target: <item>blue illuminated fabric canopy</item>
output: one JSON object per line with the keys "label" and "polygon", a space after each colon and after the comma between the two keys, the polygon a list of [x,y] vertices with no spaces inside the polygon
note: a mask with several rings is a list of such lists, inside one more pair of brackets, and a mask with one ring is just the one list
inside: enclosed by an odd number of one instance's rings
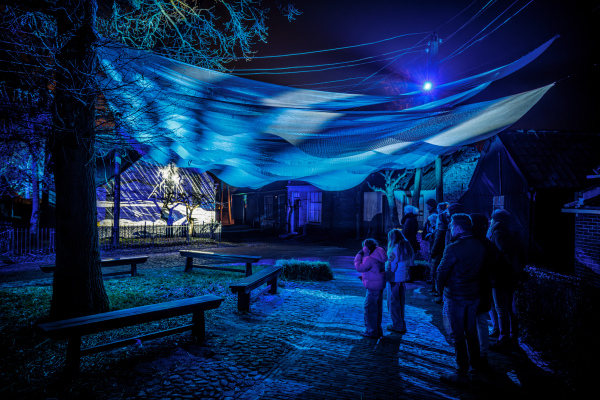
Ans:
{"label": "blue illuminated fabric canopy", "polygon": [[132,145],[146,157],[160,163],[172,162],[181,167],[192,167],[211,172],[230,185],[241,187],[260,187],[272,182],[284,180],[300,180],[308,182],[324,190],[344,190],[359,184],[371,173],[379,170],[425,167],[438,156],[452,153],[461,146],[485,139],[501,131],[521,118],[553,85],[492,101],[449,108],[482,91],[492,81],[506,75],[506,70],[514,71],[518,62],[521,68],[541,53],[539,49],[514,63],[477,76],[468,82],[461,80],[456,83],[462,92],[428,104],[400,111],[352,111],[359,107],[396,101],[398,97],[334,93],[286,87],[253,81],[196,67],[155,55],[125,48],[107,48],[102,51],[101,60],[106,74],[103,91]]}

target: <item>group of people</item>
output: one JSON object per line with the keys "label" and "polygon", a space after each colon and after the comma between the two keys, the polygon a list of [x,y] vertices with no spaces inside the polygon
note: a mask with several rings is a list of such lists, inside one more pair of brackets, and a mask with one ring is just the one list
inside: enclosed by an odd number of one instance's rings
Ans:
{"label": "group of people", "polygon": [[[437,203],[431,199],[426,202],[429,213],[429,217],[423,228],[423,237],[430,245],[431,294],[436,295],[435,302],[444,304],[444,311],[454,343],[457,368],[456,373],[441,378],[445,383],[464,385],[478,371],[488,369],[487,355],[489,350],[507,352],[517,343],[518,327],[513,298],[518,281],[519,269],[514,238],[510,228],[512,216],[507,210],[499,209],[493,211],[490,222],[483,214],[467,214],[461,204]],[[404,230],[393,229],[388,232],[387,252],[373,239],[366,239],[363,243],[363,248],[355,257],[354,264],[367,291],[364,315],[366,329],[362,336],[379,339],[382,335],[383,293],[387,286],[387,301],[392,324],[387,326],[388,330],[401,333],[406,333],[405,310],[405,289],[417,249],[407,237],[414,232],[404,223]],[[490,346],[490,336],[499,338],[494,346]],[[492,331],[488,332],[488,314],[492,322]],[[408,210],[418,215],[418,210]]]}

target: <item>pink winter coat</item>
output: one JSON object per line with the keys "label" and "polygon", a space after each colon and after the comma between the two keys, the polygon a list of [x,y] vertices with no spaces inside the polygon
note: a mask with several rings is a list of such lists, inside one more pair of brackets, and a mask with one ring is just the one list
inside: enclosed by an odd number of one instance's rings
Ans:
{"label": "pink winter coat", "polygon": [[381,247],[377,247],[374,252],[366,256],[363,256],[360,251],[356,256],[354,262],[355,269],[362,274],[362,283],[365,288],[371,290],[383,290],[385,287],[385,263],[387,259],[386,253]]}

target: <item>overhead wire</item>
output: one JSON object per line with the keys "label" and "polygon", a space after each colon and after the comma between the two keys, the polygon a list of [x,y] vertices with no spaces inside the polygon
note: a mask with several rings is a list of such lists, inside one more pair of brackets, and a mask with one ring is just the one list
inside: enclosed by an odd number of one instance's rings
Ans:
{"label": "overhead wire", "polygon": [[464,28],[475,20],[494,4],[497,0],[490,0],[487,4],[482,7],[478,12],[465,23],[454,32],[445,38],[442,39],[444,43],[451,39],[451,38]]}
{"label": "overhead wire", "polygon": [[331,66],[363,61],[389,55],[407,50],[410,50],[414,48],[414,46],[410,46],[412,47],[392,51],[373,56],[366,57],[354,60],[344,61],[336,63],[309,65],[298,66],[286,67],[264,68],[248,69],[238,69],[234,70],[236,74],[242,72],[270,71],[283,70],[302,68],[310,68],[327,66]]}
{"label": "overhead wire", "polygon": [[[512,18],[521,12],[521,11],[534,1],[531,0],[503,22],[491,31],[482,37],[474,41],[473,40],[484,31],[488,28],[505,13],[515,4],[520,0],[516,0],[506,9],[491,22],[482,29],[464,44],[452,53],[444,58],[440,62],[453,58],[462,53],[470,47],[484,39],[494,32],[506,23]],[[469,44],[472,40],[473,42]]]}
{"label": "overhead wire", "polygon": [[354,48],[376,44],[408,36],[429,34],[429,32],[417,32],[415,33],[411,33],[399,35],[392,37],[383,39],[376,41],[354,45],[346,46],[335,48],[318,50],[306,52],[296,53],[292,53],[280,55],[265,56],[247,57],[218,57],[214,59],[217,59],[221,58],[226,59],[243,60],[248,58],[255,59],[280,58],[284,57],[295,56],[320,53],[334,51],[349,49]]}
{"label": "overhead wire", "polygon": [[271,75],[294,74],[301,73],[320,72],[335,69],[351,67],[368,64],[381,61],[394,60],[405,54],[419,52],[422,50],[418,50],[414,51],[406,51],[400,55],[393,57],[384,58],[384,59],[361,62],[349,65],[341,65],[324,68],[313,70],[294,71],[274,72],[268,72],[270,71],[262,72],[238,73],[232,73],[238,76],[261,75]]}

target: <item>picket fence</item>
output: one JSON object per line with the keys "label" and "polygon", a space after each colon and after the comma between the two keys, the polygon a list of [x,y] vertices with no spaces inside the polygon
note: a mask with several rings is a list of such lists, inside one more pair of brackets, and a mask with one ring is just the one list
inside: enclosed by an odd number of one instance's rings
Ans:
{"label": "picket fence", "polygon": [[[176,245],[184,246],[217,241],[221,242],[221,224],[217,222],[211,223],[196,223],[192,232],[187,226],[168,226],[161,224],[127,225],[119,227],[119,242],[117,246],[113,243],[113,226],[98,226],[100,250],[170,246]],[[28,228],[14,228],[6,226],[0,226],[0,254],[12,256],[31,254],[43,255],[56,253],[56,239],[55,228],[43,228],[33,231]]]}

